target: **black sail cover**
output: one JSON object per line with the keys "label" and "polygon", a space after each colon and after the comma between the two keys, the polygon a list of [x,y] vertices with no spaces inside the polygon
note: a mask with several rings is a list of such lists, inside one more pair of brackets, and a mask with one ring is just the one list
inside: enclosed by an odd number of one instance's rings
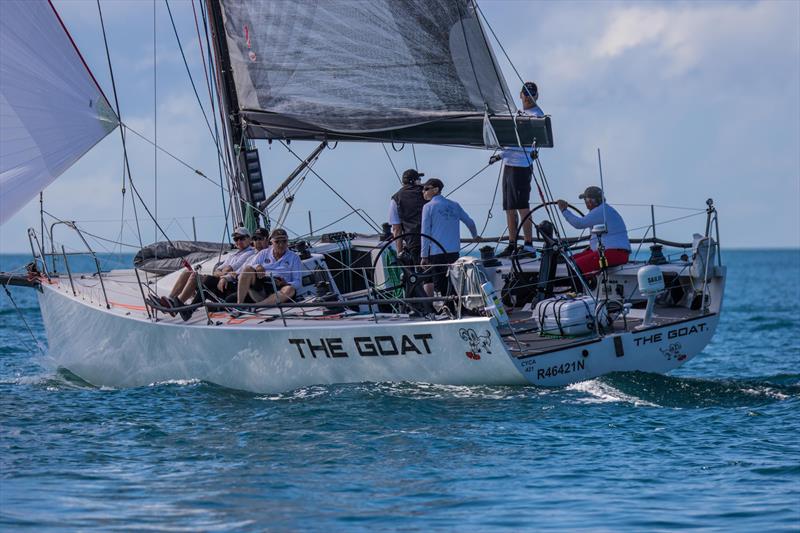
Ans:
{"label": "black sail cover", "polygon": [[266,2],[223,0],[219,3],[239,110],[252,138],[306,138],[346,140],[389,140],[461,144],[483,144],[483,116],[488,111],[502,144],[517,144],[511,121],[516,120],[522,131],[531,130],[543,147],[551,143],[549,119],[514,118],[516,107],[479,22],[473,0],[273,0]]}

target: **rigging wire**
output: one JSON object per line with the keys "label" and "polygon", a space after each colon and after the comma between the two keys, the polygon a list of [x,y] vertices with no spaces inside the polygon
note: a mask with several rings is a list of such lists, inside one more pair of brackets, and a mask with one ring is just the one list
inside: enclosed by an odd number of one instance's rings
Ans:
{"label": "rigging wire", "polygon": [[[365,211],[363,216],[360,211],[349,202],[318,173],[312,168],[309,167],[309,171],[315,175],[318,179],[353,211],[356,212],[361,219],[379,233],[382,231],[379,226]],[[285,141],[279,139],[279,142],[296,158],[300,161],[304,161],[299,155],[295,153]]]}
{"label": "rigging wire", "polygon": [[488,168],[491,164],[486,164],[486,165],[464,181],[447,194],[446,193],[445,198],[449,197],[480,174]]}
{"label": "rigging wire", "polygon": [[[203,53],[202,38],[200,37],[196,11],[194,5],[194,0],[192,0],[192,7],[194,15],[196,29],[202,57],[205,76],[205,80],[209,95],[214,122],[214,140],[219,148],[220,143],[219,124],[218,120],[223,120],[222,111],[222,105],[219,106],[219,118],[217,115],[217,108],[213,96],[215,86],[209,70],[206,66],[206,62]],[[225,169],[225,174],[231,184],[232,182],[232,173],[230,170],[231,166],[226,166],[226,163],[218,147],[217,154],[217,158],[219,179],[219,183],[221,190],[221,199],[224,217],[224,230],[227,235],[228,229],[229,214],[232,212],[232,205],[229,207],[226,203],[225,194],[226,190],[223,185],[223,166]],[[212,48],[208,33],[204,8],[201,3],[200,9],[204,27],[204,33],[206,37],[206,48],[208,55],[208,63],[213,66]],[[226,129],[223,127],[224,140],[227,141]],[[229,200],[232,200],[232,196],[229,190],[227,190]],[[228,155],[228,149],[224,152]]]}
{"label": "rigging wire", "polygon": [[[187,61],[172,13],[169,4],[169,0],[164,0],[166,5],[174,35],[176,39],[183,62],[197,102],[207,126],[209,132],[213,140],[219,157],[222,157],[219,141],[219,134],[215,135],[210,123],[205,109],[199,96],[196,85]],[[227,213],[227,209],[225,209],[224,194],[223,192],[223,207],[226,215],[225,234],[228,234]],[[216,119],[215,121],[215,129],[216,127]]]}
{"label": "rigging wire", "polygon": [[168,0],[164,0],[169,16],[174,34],[183,60],[186,71],[189,76],[190,82],[196,98],[197,102],[200,107],[202,114],[209,131],[213,139],[213,132],[206,112],[200,98],[184,52],[180,38],[178,34],[177,30]]}
{"label": "rigging wire", "polygon": [[[121,116],[115,80],[105,28],[100,1],[96,0],[100,20],[108,66],[111,79],[115,105],[116,111],[117,119],[121,121]],[[127,151],[126,138],[125,140],[124,128],[120,128],[120,132],[123,150],[123,156],[126,169],[129,182],[133,191],[139,196],[132,179]],[[136,223],[137,234],[139,242],[143,247],[143,242],[141,236],[141,231],[138,218],[138,214],[136,208],[135,199],[131,196],[131,201],[133,206]]]}
{"label": "rigging wire", "polygon": [[[161,227],[155,218],[133,182],[127,151],[125,132],[125,128],[120,127],[120,131],[123,148],[123,154],[128,175],[128,180],[135,195],[139,200],[148,215],[153,221],[156,227],[164,236],[171,246],[172,242]],[[119,103],[108,44],[107,35],[105,29],[104,20],[100,4],[100,0],[96,0],[100,19],[103,36],[106,55],[111,79],[117,117],[121,120]],[[135,199],[131,196],[137,227],[137,234],[141,247],[143,245],[136,206]]]}
{"label": "rigging wire", "polygon": [[[157,95],[157,5],[156,0],[153,0],[153,98],[154,120],[154,205],[154,213],[157,221],[158,215],[158,120]],[[158,232],[154,227],[154,241],[158,239]]]}
{"label": "rigging wire", "polygon": [[414,169],[418,170],[419,169],[419,165],[418,165],[416,153],[415,149],[415,145],[413,142],[411,145],[414,162]]}
{"label": "rigging wire", "polygon": [[119,122],[124,128],[155,148],[167,155],[177,162],[202,178],[208,181],[216,187],[222,187],[223,191],[228,192],[228,189],[221,184],[216,182],[207,176],[201,171],[197,169],[171,152],[162,147],[155,144],[156,143],[132,128],[127,123]]}
{"label": "rigging wire", "polygon": [[7,284],[2,284],[5,292],[26,328],[37,347],[42,356],[45,356],[45,353],[41,344],[35,336],[32,329],[25,318],[24,315],[14,299],[8,287],[8,283],[11,281],[10,276]]}
{"label": "rigging wire", "polygon": [[400,183],[402,184],[402,180],[396,167],[387,149],[386,148],[385,143],[381,143],[381,145],[388,159],[397,178]]}

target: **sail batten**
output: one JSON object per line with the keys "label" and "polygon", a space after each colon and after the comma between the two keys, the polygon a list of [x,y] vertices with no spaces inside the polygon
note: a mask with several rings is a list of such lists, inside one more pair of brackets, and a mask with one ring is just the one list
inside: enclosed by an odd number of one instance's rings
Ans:
{"label": "sail batten", "polygon": [[[223,0],[213,5],[220,11],[227,55],[225,63],[230,65],[239,114],[250,138],[316,138],[364,140],[375,138],[395,138],[400,141],[448,144],[479,144],[483,138],[483,119],[486,114],[514,125],[516,110],[514,100],[496,66],[495,56],[487,43],[472,0],[276,0],[269,2],[248,2],[244,0]],[[433,124],[454,121],[471,128],[468,134],[449,139],[433,134]],[[544,121],[536,125],[542,146],[551,141],[551,132],[543,133]],[[422,134],[404,138],[401,132],[411,129]]]}
{"label": "sail batten", "polygon": [[0,224],[7,220],[117,126],[118,119],[49,0],[3,0],[0,4]]}

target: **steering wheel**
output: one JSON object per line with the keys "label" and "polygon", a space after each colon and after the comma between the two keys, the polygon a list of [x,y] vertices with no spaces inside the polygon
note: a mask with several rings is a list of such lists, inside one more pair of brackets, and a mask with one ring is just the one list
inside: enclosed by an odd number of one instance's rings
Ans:
{"label": "steering wheel", "polygon": [[[516,246],[516,243],[522,233],[522,229],[525,222],[530,218],[536,231],[540,239],[538,239],[546,242],[547,238],[540,232],[539,227],[531,218],[535,212],[548,206],[557,205],[556,201],[552,201],[548,202],[542,202],[530,210],[527,215],[523,217],[516,229],[516,238],[513,244]],[[568,203],[568,208],[573,210],[581,216],[585,214],[579,209],[571,204]],[[554,228],[557,236],[557,228]]]}
{"label": "steering wheel", "polygon": [[[404,287],[406,293],[406,297],[410,297],[417,293],[420,286],[431,279],[435,273],[430,267],[420,273],[415,270],[416,265],[408,265],[398,261],[397,265],[402,271],[403,275]],[[418,232],[409,232],[395,236],[384,242],[374,260],[372,265],[373,273],[375,272],[378,262],[387,248],[396,241],[402,239],[409,237],[424,237],[428,239],[441,250],[441,253],[446,253],[446,251],[441,243],[430,235]],[[413,309],[412,305],[406,304],[407,305]]]}
{"label": "steering wheel", "polygon": [[[535,212],[548,206],[558,205],[554,200],[549,202],[541,202],[528,212],[522,219],[517,227],[516,238],[513,244],[515,246],[522,232],[523,225],[530,218],[539,238],[539,240],[549,244],[552,239],[546,236],[540,229],[539,225],[533,222],[532,216]],[[518,256],[512,254],[511,259],[512,272],[517,278],[522,276],[523,270],[520,264],[520,260]],[[568,203],[568,208],[573,210],[581,216],[584,216],[584,213],[576,207]],[[558,236],[558,229],[553,224],[553,230]]]}

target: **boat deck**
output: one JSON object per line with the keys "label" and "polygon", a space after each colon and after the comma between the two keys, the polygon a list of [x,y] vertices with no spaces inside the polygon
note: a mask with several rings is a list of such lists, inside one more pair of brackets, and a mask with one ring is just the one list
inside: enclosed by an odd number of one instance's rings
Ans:
{"label": "boat deck", "polygon": [[[534,329],[529,311],[516,310],[509,314],[513,331],[504,332],[502,336],[511,353],[518,357],[526,357],[538,355],[542,355],[569,347],[591,344],[598,341],[602,338],[594,335],[564,337],[548,335],[540,335],[538,329]],[[689,320],[703,316],[705,312],[679,307],[657,307],[654,313],[652,328],[660,327],[664,325]],[[642,324],[645,310],[639,309],[632,309],[627,317],[617,319],[614,324],[614,333],[621,333],[632,330]]]}

